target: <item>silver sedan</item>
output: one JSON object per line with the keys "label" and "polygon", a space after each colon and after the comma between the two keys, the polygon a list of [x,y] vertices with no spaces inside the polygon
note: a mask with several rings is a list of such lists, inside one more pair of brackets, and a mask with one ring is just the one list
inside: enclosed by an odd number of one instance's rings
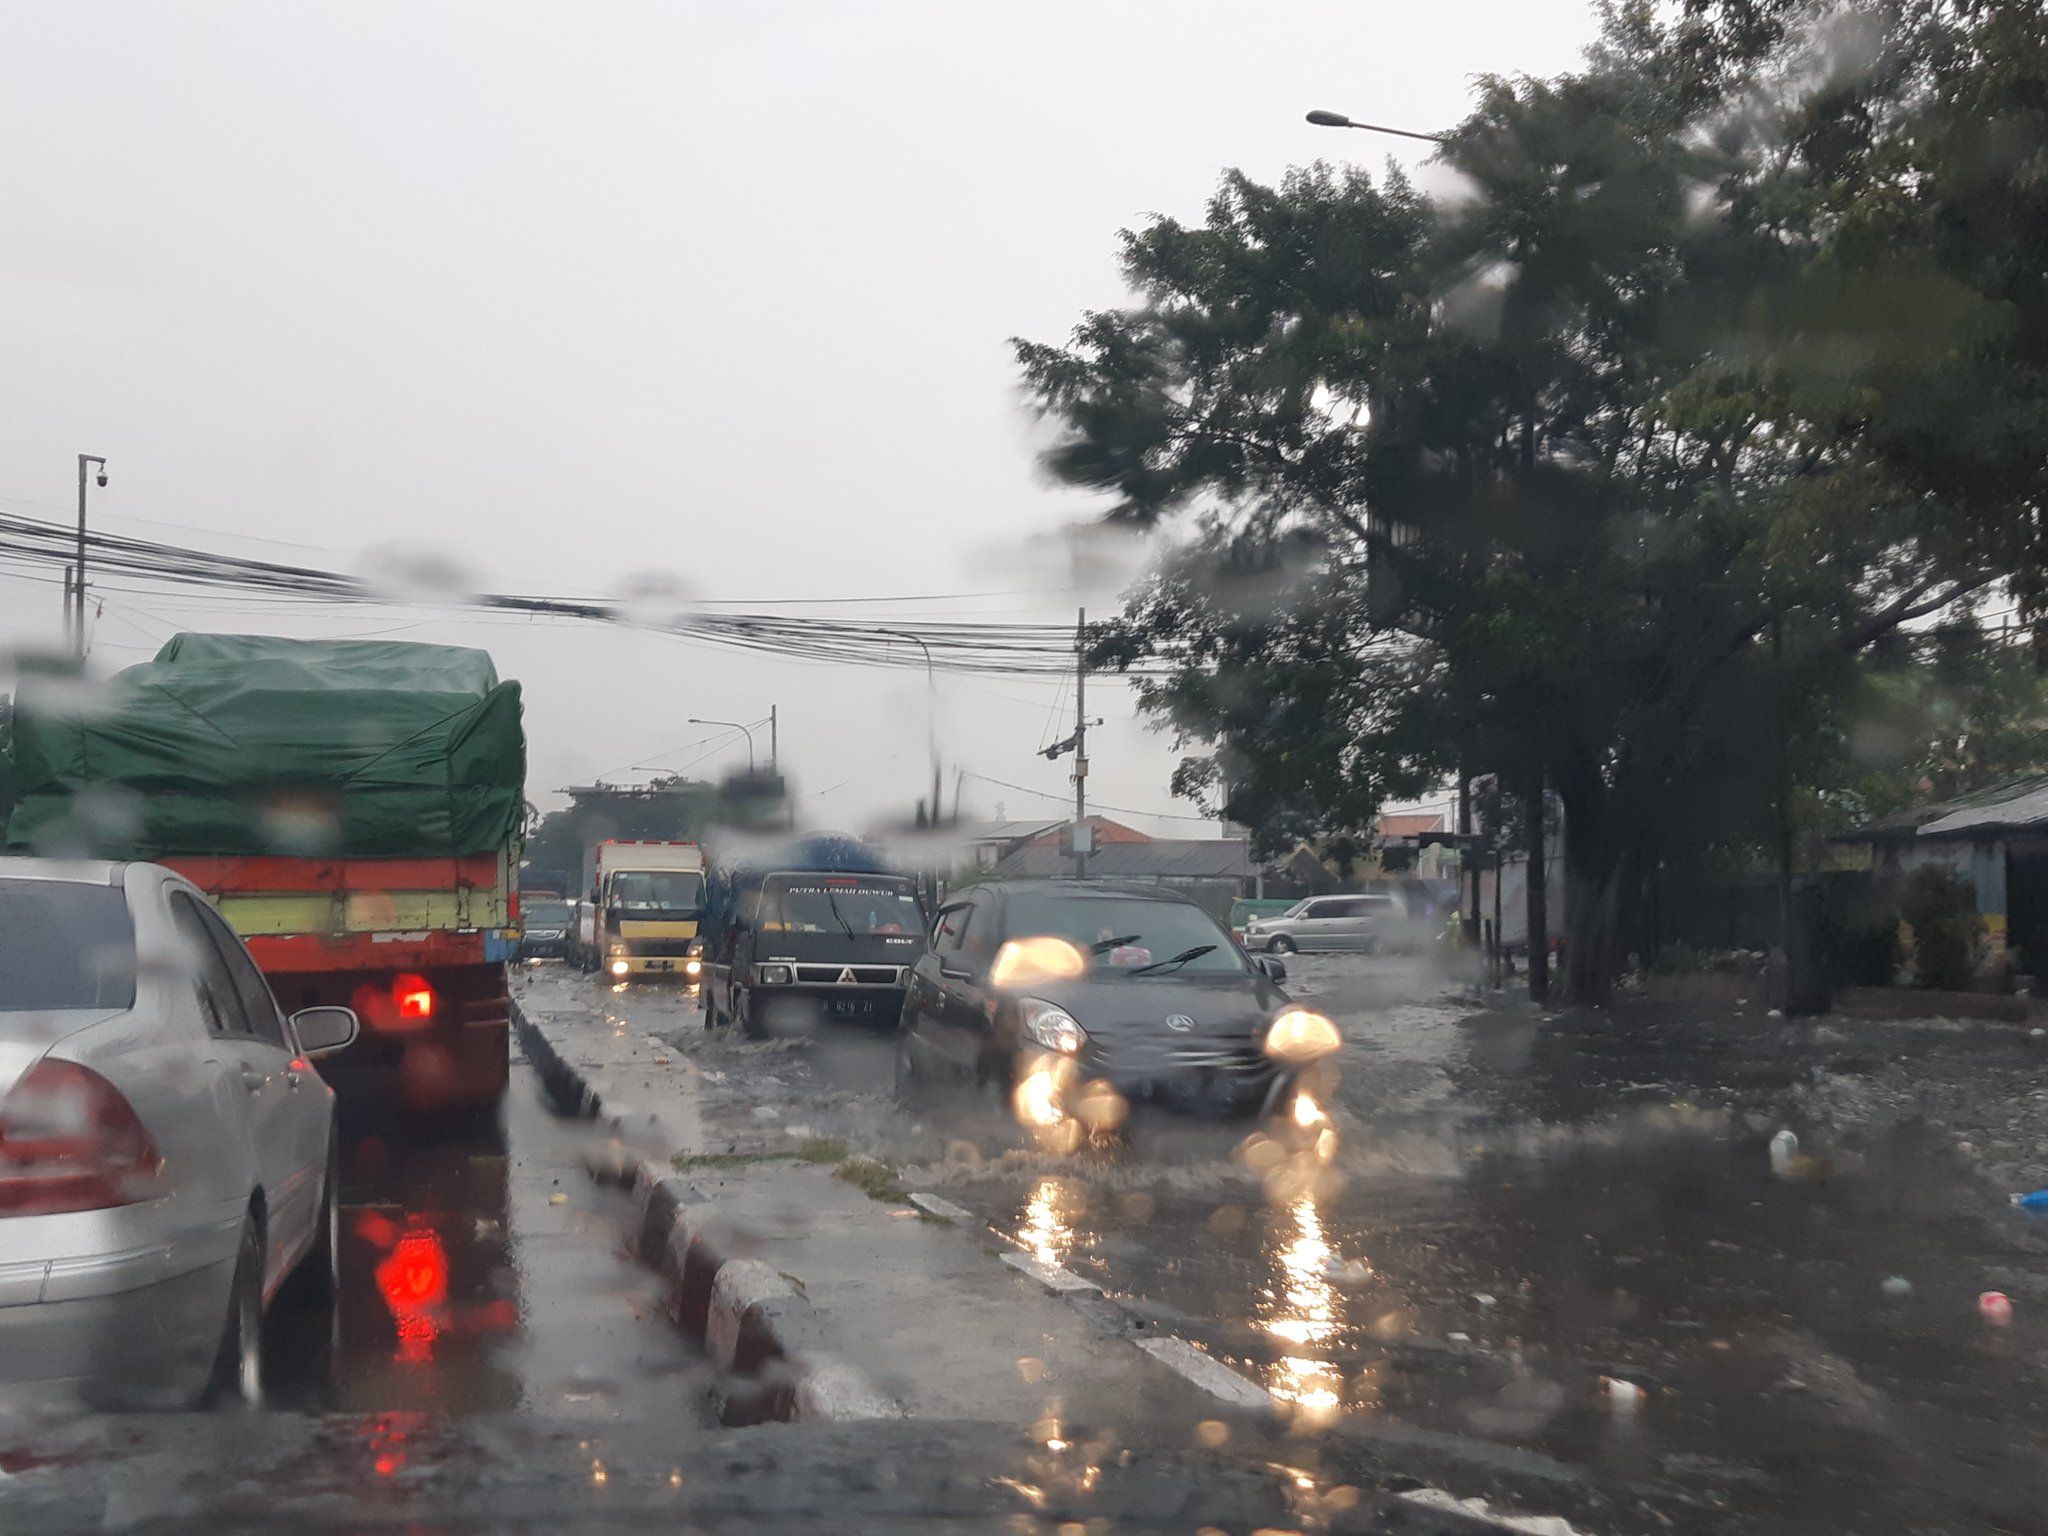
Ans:
{"label": "silver sedan", "polygon": [[289,1278],[331,1304],[336,1238],[336,1165],[333,1096],[311,1062],[352,1042],[357,1025],[349,1009],[314,1008],[286,1019],[240,941],[192,885],[160,866],[0,858],[0,1397],[150,1404],[261,1397],[263,1311]]}

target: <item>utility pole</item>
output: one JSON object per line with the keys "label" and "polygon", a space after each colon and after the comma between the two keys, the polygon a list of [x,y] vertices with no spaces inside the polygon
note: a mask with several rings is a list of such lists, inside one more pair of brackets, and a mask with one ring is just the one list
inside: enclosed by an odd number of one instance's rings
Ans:
{"label": "utility pole", "polygon": [[1526,806],[1528,868],[1526,874],[1527,916],[1527,939],[1529,950],[1529,994],[1539,1004],[1548,1002],[1549,982],[1549,965],[1546,896],[1546,794],[1544,777],[1538,773]]}
{"label": "utility pole", "polygon": [[1780,954],[1778,994],[1769,1000],[1790,1016],[1802,1000],[1795,989],[1793,901],[1793,839],[1783,638],[1782,603],[1774,605],[1771,621],[1771,643],[1776,745],[1775,781],[1776,841],[1776,913]]}
{"label": "utility pole", "polygon": [[779,752],[777,706],[771,704],[769,721],[771,741],[770,754],[770,774],[779,773]]}
{"label": "utility pole", "polygon": [[1078,610],[1076,637],[1076,674],[1075,703],[1076,710],[1074,782],[1075,790],[1075,812],[1073,832],[1076,880],[1087,878],[1088,855],[1085,850],[1086,780],[1089,764],[1086,746],[1085,680],[1086,674],[1085,607]]}
{"label": "utility pole", "polygon": [[78,510],[74,590],[75,602],[73,622],[74,655],[82,662],[86,651],[87,493],[88,483],[88,465],[99,465],[98,485],[106,486],[105,458],[81,453],[78,457]]}
{"label": "utility pole", "polygon": [[1469,775],[1461,763],[1459,776],[1458,819],[1461,898],[1468,883],[1470,888],[1470,915],[1460,914],[1466,944],[1476,947],[1480,929],[1480,867],[1472,845],[1472,812]]}

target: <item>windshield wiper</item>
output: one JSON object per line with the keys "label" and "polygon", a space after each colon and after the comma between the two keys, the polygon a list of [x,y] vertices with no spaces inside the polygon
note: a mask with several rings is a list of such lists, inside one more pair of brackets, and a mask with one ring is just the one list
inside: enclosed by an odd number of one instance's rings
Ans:
{"label": "windshield wiper", "polygon": [[1218,946],[1213,943],[1193,947],[1165,960],[1155,962],[1135,968],[1124,973],[1128,976],[1137,976],[1190,961],[1215,950]]}
{"label": "windshield wiper", "polygon": [[828,889],[825,893],[830,907],[836,919],[847,937],[851,940],[857,937],[837,903],[836,896]]}
{"label": "windshield wiper", "polygon": [[1135,943],[1143,936],[1136,934],[1112,938],[1107,938],[1097,941],[1091,948],[1091,952],[1095,954],[1105,953],[1112,949]]}

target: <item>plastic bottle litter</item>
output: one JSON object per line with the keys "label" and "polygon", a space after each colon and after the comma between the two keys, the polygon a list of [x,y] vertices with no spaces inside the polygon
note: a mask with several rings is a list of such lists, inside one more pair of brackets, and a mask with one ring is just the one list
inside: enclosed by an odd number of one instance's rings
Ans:
{"label": "plastic bottle litter", "polygon": [[1978,1310],[1984,1320],[1994,1326],[2007,1326],[2012,1321],[2013,1309],[2011,1300],[2005,1293],[1997,1291],[1985,1291],[1978,1297]]}
{"label": "plastic bottle litter", "polygon": [[1901,1300],[1911,1296],[1915,1287],[1906,1277],[1893,1275],[1884,1279],[1880,1286],[1881,1294],[1888,1299]]}
{"label": "plastic bottle litter", "polygon": [[2048,1187],[2025,1194],[2015,1193],[2010,1198],[2012,1206],[2026,1210],[2048,1212]]}
{"label": "plastic bottle litter", "polygon": [[1769,1145],[1770,1166],[1773,1173],[1781,1177],[1787,1175],[1791,1170],[1799,1148],[1799,1140],[1796,1134],[1788,1129],[1781,1129],[1771,1139]]}

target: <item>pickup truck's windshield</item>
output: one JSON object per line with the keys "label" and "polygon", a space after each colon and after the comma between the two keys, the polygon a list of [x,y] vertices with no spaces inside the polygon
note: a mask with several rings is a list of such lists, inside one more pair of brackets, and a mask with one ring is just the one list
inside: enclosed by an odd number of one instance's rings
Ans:
{"label": "pickup truck's windshield", "polygon": [[566,902],[553,899],[531,900],[524,903],[524,917],[528,926],[561,927],[566,925],[570,918],[570,908]]}
{"label": "pickup truck's windshield", "polygon": [[764,932],[841,933],[858,937],[914,935],[922,932],[923,922],[910,881],[896,877],[776,876],[765,883],[761,925]]}
{"label": "pickup truck's windshield", "polygon": [[691,911],[702,909],[704,881],[701,873],[693,871],[626,871],[613,876],[610,904],[615,908],[630,911]]}

